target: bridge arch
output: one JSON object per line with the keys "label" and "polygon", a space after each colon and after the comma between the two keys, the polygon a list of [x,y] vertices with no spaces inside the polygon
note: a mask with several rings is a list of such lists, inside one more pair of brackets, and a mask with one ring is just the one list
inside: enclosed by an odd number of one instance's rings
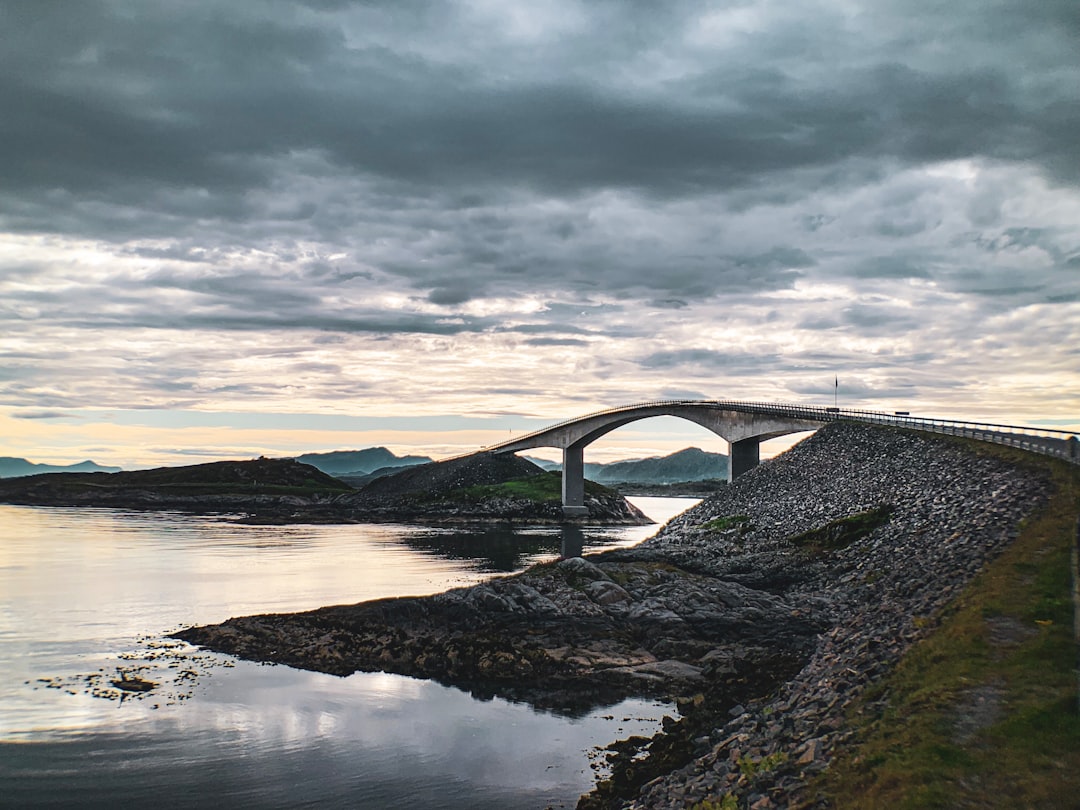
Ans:
{"label": "bridge arch", "polygon": [[746,413],[723,408],[714,403],[691,401],[678,402],[646,403],[588,415],[488,448],[488,452],[507,453],[540,447],[561,448],[563,457],[562,494],[564,513],[571,517],[588,514],[584,502],[584,448],[599,438],[630,423],[659,416],[671,416],[687,420],[706,428],[730,444],[729,481],[760,463],[760,442],[786,434],[815,429],[820,426],[819,422],[782,415]]}

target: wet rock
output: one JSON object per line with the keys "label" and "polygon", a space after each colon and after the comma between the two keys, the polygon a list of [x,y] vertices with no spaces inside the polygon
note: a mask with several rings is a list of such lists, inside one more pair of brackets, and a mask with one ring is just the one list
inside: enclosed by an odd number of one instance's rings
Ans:
{"label": "wet rock", "polygon": [[605,606],[621,602],[630,602],[634,600],[627,591],[615,583],[610,581],[597,580],[586,586],[584,590],[591,600],[600,605]]}
{"label": "wet rock", "polygon": [[[1049,484],[1038,474],[989,457],[976,456],[938,439],[897,431],[838,424],[823,430],[788,453],[752,471],[664,529],[654,540],[619,553],[621,558],[643,555],[782,597],[794,616],[827,625],[802,669],[773,694],[745,703],[745,712],[714,732],[715,750],[645,787],[625,807],[682,807],[709,797],[697,786],[703,772],[721,776],[722,784],[712,795],[730,793],[741,806],[753,806],[767,798],[782,807],[797,803],[806,778],[828,767],[833,751],[849,737],[843,714],[868,685],[883,677],[913,643],[933,629],[935,615],[1014,537],[1018,521],[1044,502]],[[844,520],[879,509],[883,503],[891,506],[887,519],[867,534],[831,548],[802,548],[792,540],[801,536],[838,537]],[[769,775],[767,784],[737,774],[734,765],[755,748],[785,758]],[[993,717],[996,707],[993,685],[972,690],[966,705],[973,717]],[[988,627],[992,641],[1004,647],[1023,639],[1031,630],[1004,622]],[[733,514],[747,516],[739,535],[701,532],[697,527]],[[970,735],[977,722],[956,722],[956,736]],[[720,668],[729,660],[720,646],[709,658]]]}
{"label": "wet rock", "polygon": [[580,578],[587,581],[611,581],[610,577],[600,568],[592,562],[582,557],[573,557],[559,562],[558,567],[564,576]]}

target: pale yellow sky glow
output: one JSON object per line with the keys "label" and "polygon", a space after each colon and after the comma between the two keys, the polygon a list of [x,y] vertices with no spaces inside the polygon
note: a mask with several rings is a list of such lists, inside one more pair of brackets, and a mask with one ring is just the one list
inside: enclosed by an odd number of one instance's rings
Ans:
{"label": "pale yellow sky glow", "polygon": [[[192,464],[229,458],[244,459],[261,456],[288,457],[310,452],[384,446],[398,455],[428,455],[436,459],[470,451],[523,434],[526,430],[472,429],[446,430],[339,430],[242,428],[243,417],[236,417],[237,427],[192,427],[120,425],[107,421],[82,421],[78,424],[56,424],[54,419],[13,419],[0,413],[0,428],[9,439],[6,455],[28,458],[38,463],[64,464],[91,458],[101,464],[131,468]],[[675,419],[652,419],[623,428],[595,442],[587,451],[587,461],[603,463],[624,459],[664,455],[693,445],[715,453],[727,453],[726,442],[703,428]],[[804,436],[772,440],[763,446],[763,455],[770,457]],[[561,461],[560,450],[540,447],[525,455]]]}

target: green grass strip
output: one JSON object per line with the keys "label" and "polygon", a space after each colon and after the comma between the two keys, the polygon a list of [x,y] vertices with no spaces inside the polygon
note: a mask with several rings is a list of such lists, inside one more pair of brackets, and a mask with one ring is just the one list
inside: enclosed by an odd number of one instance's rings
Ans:
{"label": "green grass strip", "polygon": [[985,567],[957,601],[944,611],[938,630],[911,649],[888,678],[868,691],[848,718],[857,740],[811,787],[808,797],[834,808],[1059,808],[1080,806],[1080,717],[1077,706],[1077,653],[1072,595],[1071,559],[1080,508],[1080,471],[1067,464],[1004,448],[972,443],[969,448],[1023,464],[1045,467],[1056,489],[1048,505],[1022,523],[1018,538],[1000,557]]}
{"label": "green grass strip", "polygon": [[[562,501],[562,480],[560,472],[546,472],[541,474],[514,479],[494,485],[480,485],[448,491],[437,496],[439,500],[473,502],[495,498],[509,498],[542,502]],[[617,494],[613,490],[590,481],[585,480],[585,491],[588,494],[597,496]]]}

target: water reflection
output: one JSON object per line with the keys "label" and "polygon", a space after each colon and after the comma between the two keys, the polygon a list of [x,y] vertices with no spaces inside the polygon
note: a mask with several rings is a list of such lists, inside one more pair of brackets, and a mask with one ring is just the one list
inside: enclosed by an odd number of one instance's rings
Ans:
{"label": "water reflection", "polygon": [[503,526],[493,527],[488,526],[471,529],[419,529],[397,537],[393,540],[415,550],[447,560],[471,561],[479,571],[495,573],[509,573],[521,570],[539,561],[579,556],[585,551],[598,551],[639,541],[624,539],[612,530],[596,529],[590,530],[575,526],[549,527],[528,529]]}
{"label": "water reflection", "polygon": [[561,558],[566,559],[582,556],[585,540],[584,532],[579,527],[570,525],[562,526],[561,551]]}
{"label": "water reflection", "polygon": [[[386,675],[331,676],[220,658],[189,696],[159,694],[121,704],[89,696],[77,686],[84,673],[112,675],[126,653],[144,654],[162,635],[183,625],[219,622],[232,616],[298,610],[392,596],[428,594],[478,581],[563,554],[635,543],[654,532],[655,526],[622,528],[433,530],[412,526],[250,526],[219,517],[177,514],[0,506],[0,781],[6,788],[0,803],[30,806],[202,805],[225,802],[231,806],[293,806],[316,803],[376,807],[434,806],[467,808],[569,806],[591,784],[586,749],[629,734],[652,734],[666,708],[634,701],[580,718],[560,717],[498,699],[482,702],[438,684]],[[189,661],[155,661],[160,668],[198,667],[194,650]]]}
{"label": "water reflection", "polygon": [[700,499],[647,497],[630,497],[630,501],[657,522],[643,526],[614,527],[565,525],[561,526],[483,526],[446,529],[411,527],[398,533],[393,540],[414,549],[449,560],[472,560],[483,572],[506,573],[518,571],[537,562],[546,561],[559,557],[567,558],[635,544],[655,533],[661,524],[698,503]]}
{"label": "water reflection", "polygon": [[559,550],[559,528],[525,530],[506,527],[482,527],[471,529],[422,529],[400,537],[398,541],[407,547],[448,560],[471,561],[480,571],[496,573],[508,573],[520,570],[539,557],[556,554]]}
{"label": "water reflection", "polygon": [[217,679],[180,710],[149,712],[144,706],[123,707],[124,726],[107,724],[85,733],[24,744],[0,743],[0,779],[5,789],[0,805],[24,807],[208,806],[253,807],[485,808],[567,806],[590,785],[586,751],[621,736],[653,732],[664,706],[637,700],[573,721],[500,700],[479,703],[463,693],[430,682],[383,675],[358,675],[342,678],[241,662],[230,676]]}

